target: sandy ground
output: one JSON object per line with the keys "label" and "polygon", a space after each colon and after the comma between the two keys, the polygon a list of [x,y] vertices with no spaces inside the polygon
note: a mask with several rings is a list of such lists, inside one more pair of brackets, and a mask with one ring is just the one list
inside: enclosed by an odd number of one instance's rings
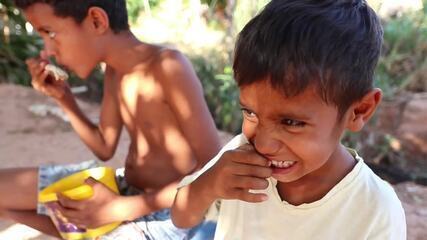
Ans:
{"label": "sandy ground", "polygon": [[[55,105],[52,101],[38,94],[31,89],[13,85],[0,84],[0,168],[37,166],[41,164],[54,163],[62,164],[78,162],[95,158],[80,141],[69,125],[61,119],[61,114],[57,112]],[[416,240],[427,239],[427,188],[413,183],[405,183],[394,186],[402,201],[407,215],[408,235],[408,240]],[[0,221],[0,240],[40,239],[38,240],[53,239],[22,225],[6,221]],[[113,159],[107,163],[111,166],[118,167],[122,165],[129,141],[125,133],[122,137],[119,146],[118,151]],[[79,102],[84,112],[92,119],[96,121],[99,106],[83,102]],[[47,112],[46,116],[42,115]]]}

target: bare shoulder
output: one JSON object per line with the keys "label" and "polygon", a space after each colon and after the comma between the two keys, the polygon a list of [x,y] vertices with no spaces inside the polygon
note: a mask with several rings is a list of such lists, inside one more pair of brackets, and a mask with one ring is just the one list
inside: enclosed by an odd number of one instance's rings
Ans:
{"label": "bare shoulder", "polygon": [[183,54],[178,50],[173,48],[168,47],[164,47],[163,46],[159,47],[159,58],[160,62],[161,60],[165,61],[170,60],[178,60],[183,58]]}
{"label": "bare shoulder", "polygon": [[138,84],[142,84],[146,86],[151,84],[156,87],[160,91],[168,95],[172,92],[182,91],[186,89],[191,90],[201,91],[201,84],[197,77],[189,60],[178,50],[163,46],[147,44],[144,43],[133,53],[138,54],[134,65],[128,73],[123,76],[127,82],[138,81]]}
{"label": "bare shoulder", "polygon": [[156,67],[157,65],[156,70],[166,74],[169,73],[176,73],[176,71],[190,70],[192,69],[191,65],[186,57],[179,51],[175,49],[167,48],[162,48],[159,50],[159,54],[155,61]]}
{"label": "bare shoulder", "polygon": [[136,65],[141,66],[150,66],[150,68],[160,69],[160,68],[177,64],[183,63],[187,61],[183,54],[179,50],[164,46],[160,45],[150,44],[146,43],[142,43],[137,49],[135,53],[139,55]]}
{"label": "bare shoulder", "polygon": [[162,75],[166,75],[171,73],[175,73],[178,71],[188,70],[192,70],[191,65],[186,57],[178,50],[164,46],[144,43],[139,46],[134,53],[138,55],[138,57],[131,57],[135,60],[130,72],[129,70],[126,75],[140,74],[147,75],[154,75],[158,77]]}
{"label": "bare shoulder", "polygon": [[171,85],[181,84],[185,85],[190,84],[194,84],[198,85],[199,81],[193,69],[192,65],[188,59],[184,54],[179,51],[175,49],[166,48],[162,48],[159,52],[159,54],[155,61],[155,66],[153,67],[156,78],[164,84],[168,85],[173,84]]}

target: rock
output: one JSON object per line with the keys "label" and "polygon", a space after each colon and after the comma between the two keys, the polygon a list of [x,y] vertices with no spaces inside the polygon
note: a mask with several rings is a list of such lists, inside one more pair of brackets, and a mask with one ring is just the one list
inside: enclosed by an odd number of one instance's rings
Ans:
{"label": "rock", "polygon": [[381,156],[376,158],[378,160],[373,164],[387,164],[386,168],[390,169],[394,168],[394,172],[402,175],[402,179],[412,179],[422,183],[427,183],[427,92],[421,93],[402,93],[394,97],[393,100],[386,100],[381,103],[377,112],[374,125],[362,131],[367,131],[375,136],[377,140],[369,144],[363,139],[365,148],[375,148],[378,153],[378,148],[384,148],[383,152]]}
{"label": "rock", "polygon": [[417,154],[421,155],[423,159],[427,160],[427,92],[423,93],[412,94],[412,99],[407,103],[404,109],[400,126],[397,129],[397,135],[400,139],[406,143],[405,146],[407,146],[409,151],[414,152]]}
{"label": "rock", "polygon": [[408,239],[418,240],[424,239],[427,235],[427,187],[418,185],[410,182],[399,184],[394,186],[399,198],[403,205],[405,212],[407,224],[408,234]]}

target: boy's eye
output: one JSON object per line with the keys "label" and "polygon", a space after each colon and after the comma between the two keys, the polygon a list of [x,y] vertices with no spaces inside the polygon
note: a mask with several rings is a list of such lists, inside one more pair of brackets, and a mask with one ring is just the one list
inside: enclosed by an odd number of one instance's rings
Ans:
{"label": "boy's eye", "polygon": [[51,31],[47,31],[47,34],[50,39],[54,39],[56,36],[56,32]]}
{"label": "boy's eye", "polygon": [[47,30],[42,30],[43,33],[47,35],[49,39],[55,39],[56,35],[56,32]]}
{"label": "boy's eye", "polygon": [[306,123],[301,121],[290,119],[284,119],[280,122],[283,124],[287,126],[294,127],[304,127]]}
{"label": "boy's eye", "polygon": [[247,109],[243,108],[241,110],[244,117],[245,118],[252,121],[255,121],[257,116],[256,115],[255,113]]}

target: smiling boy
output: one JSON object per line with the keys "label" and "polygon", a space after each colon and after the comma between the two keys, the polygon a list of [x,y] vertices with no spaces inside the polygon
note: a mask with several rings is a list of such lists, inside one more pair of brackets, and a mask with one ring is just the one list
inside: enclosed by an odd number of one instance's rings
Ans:
{"label": "smiling boy", "polygon": [[[131,139],[124,171],[117,171],[117,180],[122,195],[115,194],[102,184],[92,180],[87,181],[94,189],[94,197],[83,201],[75,201],[59,196],[60,210],[69,221],[83,228],[95,228],[109,223],[131,221],[104,238],[147,239],[183,239],[189,237],[190,229],[176,229],[170,221],[168,209],[173,202],[177,181],[211,158],[219,148],[219,142],[215,126],[204,100],[201,85],[188,60],[178,51],[141,42],[129,30],[125,0],[15,0],[16,5],[23,10],[25,17],[44,40],[44,48],[39,57],[27,60],[32,77],[32,83],[35,89],[53,98],[69,117],[72,126],[80,138],[99,159],[106,161],[114,155],[122,128],[126,129]],[[92,163],[70,166],[43,166],[39,168],[0,169],[0,191],[6,193],[0,199],[0,216],[23,223],[49,234],[59,236],[48,216],[36,214],[38,190],[67,175],[97,165]],[[93,124],[81,111],[65,81],[47,81],[48,71],[44,68],[48,63],[48,57],[56,58],[57,63],[85,79],[98,63],[104,62],[106,66],[103,95],[99,124]],[[44,209],[40,206],[37,213],[43,213]]]}
{"label": "smiling boy", "polygon": [[339,141],[346,130],[354,132],[359,131],[373,115],[381,99],[381,90],[373,87],[374,70],[378,60],[382,43],[382,27],[374,11],[362,0],[273,0],[254,18],[243,29],[236,44],[234,64],[234,75],[240,89],[240,102],[243,114],[242,135],[236,137],[222,152],[200,171],[185,179],[177,194],[172,210],[172,220],[178,227],[189,227],[197,224],[201,221],[206,210],[215,200],[222,199],[215,239],[406,239],[406,226],[403,208],[392,187],[373,173],[356,152],[343,146]]}

